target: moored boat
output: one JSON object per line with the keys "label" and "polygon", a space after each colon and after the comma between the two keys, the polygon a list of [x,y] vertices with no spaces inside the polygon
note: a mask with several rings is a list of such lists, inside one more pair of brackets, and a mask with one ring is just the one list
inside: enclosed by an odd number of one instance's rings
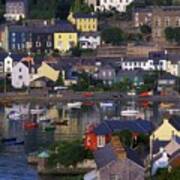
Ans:
{"label": "moored boat", "polygon": [[80,109],[82,104],[82,102],[75,102],[71,103],[67,103],[67,107],[70,108],[75,108]]}

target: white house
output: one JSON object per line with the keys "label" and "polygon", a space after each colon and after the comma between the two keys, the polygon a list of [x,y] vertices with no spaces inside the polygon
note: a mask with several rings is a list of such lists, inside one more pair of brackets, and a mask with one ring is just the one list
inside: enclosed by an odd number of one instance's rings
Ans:
{"label": "white house", "polygon": [[93,33],[86,32],[88,33],[81,33],[79,39],[79,43],[81,48],[84,49],[96,49],[99,45],[100,47],[101,42],[101,38],[100,33],[96,32],[91,32]]}
{"label": "white house", "polygon": [[11,74],[12,72],[13,64],[13,60],[11,56],[9,54],[4,60],[4,72],[7,74]]}
{"label": "white house", "polygon": [[134,1],[135,0],[86,0],[86,2],[89,6],[93,6],[95,11],[99,10],[102,11],[106,10],[109,11],[113,9],[114,9],[119,12],[126,12],[126,7]]}
{"label": "white house", "polygon": [[27,11],[27,0],[6,0],[5,11],[6,11],[4,15],[5,19],[8,21],[18,21],[22,18],[24,19],[26,17]]}
{"label": "white house", "polygon": [[27,64],[23,62],[20,62],[16,64],[12,69],[12,74],[11,83],[13,87],[18,89],[29,86],[31,77],[30,70],[30,69]]}
{"label": "white house", "polygon": [[167,63],[167,61],[165,60],[156,60],[145,58],[136,58],[130,59],[132,58],[122,59],[122,65],[121,63],[122,70],[130,70],[139,69],[148,70],[146,71],[151,70],[161,70],[166,71]]}

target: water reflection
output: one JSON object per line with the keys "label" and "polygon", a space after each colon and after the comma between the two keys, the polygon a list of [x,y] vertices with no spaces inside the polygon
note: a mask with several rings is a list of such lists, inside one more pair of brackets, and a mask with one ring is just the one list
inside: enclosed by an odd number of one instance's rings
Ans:
{"label": "water reflection", "polygon": [[[38,179],[36,171],[27,165],[26,154],[32,152],[41,150],[45,148],[55,141],[58,140],[69,140],[73,139],[82,138],[88,124],[93,123],[100,123],[104,119],[125,119],[142,118],[147,120],[151,120],[154,124],[158,125],[160,123],[164,110],[161,109],[157,103],[152,104],[150,103],[146,104],[141,102],[123,102],[118,101],[114,102],[110,102],[102,104],[97,103],[93,104],[85,104],[87,105],[80,108],[70,108],[65,104],[59,103],[59,104],[37,105],[39,104],[14,104],[10,106],[6,107],[0,107],[0,135],[4,138],[9,138],[16,137],[17,141],[24,141],[24,145],[16,146],[8,146],[1,144],[0,163],[0,179],[23,179],[30,179],[34,180]],[[46,119],[50,119],[56,126],[55,131],[44,131],[40,124]],[[20,114],[21,119],[19,120],[8,119],[8,114],[13,111],[14,111]],[[29,128],[25,128],[25,123],[37,123],[40,127]],[[137,117],[131,116],[123,116],[122,111],[131,113],[134,112]]]}

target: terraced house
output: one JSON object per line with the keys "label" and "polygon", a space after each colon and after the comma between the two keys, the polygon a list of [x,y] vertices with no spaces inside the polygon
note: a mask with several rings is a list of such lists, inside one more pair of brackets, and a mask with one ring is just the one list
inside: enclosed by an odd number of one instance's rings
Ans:
{"label": "terraced house", "polygon": [[56,49],[60,51],[61,52],[65,52],[76,46],[77,46],[78,42],[78,34],[75,29],[71,24],[65,22],[61,22],[57,25],[56,30],[54,33],[54,49]]}
{"label": "terraced house", "polygon": [[96,32],[98,29],[98,21],[96,15],[93,13],[89,14],[79,13],[74,14],[70,13],[69,17],[68,15],[68,19],[74,26],[75,24],[76,29],[81,32]]}
{"label": "terraced house", "polygon": [[5,20],[12,21],[17,21],[21,19],[21,18],[25,18],[27,15],[28,4],[27,2],[29,1],[25,0],[6,0],[6,12],[4,16],[7,19]]}

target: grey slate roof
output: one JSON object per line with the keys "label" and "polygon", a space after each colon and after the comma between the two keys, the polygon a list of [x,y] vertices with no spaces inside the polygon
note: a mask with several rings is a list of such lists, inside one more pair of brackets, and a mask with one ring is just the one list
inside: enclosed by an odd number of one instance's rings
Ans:
{"label": "grey slate roof", "polygon": [[169,120],[169,122],[173,127],[179,131],[180,131],[180,117],[179,119],[177,118],[173,118]]}
{"label": "grey slate roof", "polygon": [[96,14],[90,13],[77,13],[73,16],[76,18],[96,18],[97,17]]}
{"label": "grey slate roof", "polygon": [[112,147],[110,143],[108,144],[104,147],[97,150],[93,153],[96,163],[98,168],[101,168],[105,166],[111,162],[116,160],[116,157],[112,149]]}
{"label": "grey slate roof", "polygon": [[147,134],[153,131],[154,127],[152,123],[149,121],[138,119],[136,120],[106,120],[104,121],[95,128],[94,131],[97,135],[105,135],[110,134],[114,132],[120,131],[127,130],[134,132],[137,132]]}
{"label": "grey slate roof", "polygon": [[[104,147],[97,150],[93,153],[95,160],[96,163],[98,168],[100,168],[104,167],[110,163],[114,162],[112,161],[116,161],[118,160],[115,152],[114,151],[112,146],[110,142],[109,144],[108,144]],[[129,159],[139,165],[143,167],[144,166],[142,161],[140,159],[137,153],[129,148],[127,150],[126,148],[127,158],[128,159]]]}

